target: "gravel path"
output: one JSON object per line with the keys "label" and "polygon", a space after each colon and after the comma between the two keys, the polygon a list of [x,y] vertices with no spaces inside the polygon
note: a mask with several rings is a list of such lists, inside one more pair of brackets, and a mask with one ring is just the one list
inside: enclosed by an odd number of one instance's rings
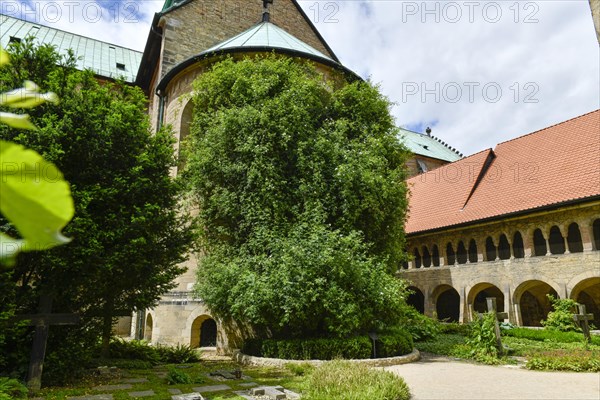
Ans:
{"label": "gravel path", "polygon": [[404,378],[410,389],[414,400],[447,400],[456,399],[465,400],[469,399],[478,400],[527,400],[531,399],[548,400],[600,400],[600,373],[539,372],[522,369],[515,366],[495,366],[477,365],[466,362],[457,361],[444,357],[425,355],[419,362],[389,367],[384,368]]}

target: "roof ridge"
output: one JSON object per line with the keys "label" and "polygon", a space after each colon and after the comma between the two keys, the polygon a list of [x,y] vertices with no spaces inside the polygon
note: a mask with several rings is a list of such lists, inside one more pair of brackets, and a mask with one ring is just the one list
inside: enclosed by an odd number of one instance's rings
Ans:
{"label": "roof ridge", "polygon": [[[51,30],[58,31],[71,35],[99,42],[124,49],[142,54],[144,52],[116,44],[114,43],[101,40],[88,36],[74,33],[63,29],[57,28],[43,24],[42,23],[29,21],[25,19],[21,19],[16,17],[4,14],[0,12],[0,16],[3,16],[7,18],[11,18],[18,21],[22,21],[34,25],[39,25]],[[35,37],[35,35],[30,35]]]}
{"label": "roof ridge", "polygon": [[507,143],[515,141],[523,138],[529,136],[540,133],[544,131],[573,121],[578,119],[600,111],[600,108],[595,110],[591,111],[569,119],[540,129],[532,132],[521,135],[516,137],[496,144],[496,148],[501,145]]}

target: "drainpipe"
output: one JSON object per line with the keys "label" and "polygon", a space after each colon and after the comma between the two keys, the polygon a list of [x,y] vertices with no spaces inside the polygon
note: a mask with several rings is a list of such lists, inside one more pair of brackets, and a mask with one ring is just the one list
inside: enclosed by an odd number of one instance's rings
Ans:
{"label": "drainpipe", "polygon": [[159,98],[158,118],[157,121],[157,131],[161,129],[163,125],[164,119],[164,111],[166,96],[159,90],[158,89],[156,93]]}

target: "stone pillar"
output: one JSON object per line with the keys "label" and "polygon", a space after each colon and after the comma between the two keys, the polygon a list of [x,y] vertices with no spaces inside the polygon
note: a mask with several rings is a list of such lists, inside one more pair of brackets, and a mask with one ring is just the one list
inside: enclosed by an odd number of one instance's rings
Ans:
{"label": "stone pillar", "polygon": [[[481,242],[480,240],[476,240],[477,250],[477,262],[480,263],[484,261],[485,243],[485,241]],[[483,246],[482,244],[483,242]]]}
{"label": "stone pillar", "polygon": [[415,263],[414,259],[412,259],[408,261],[408,269],[410,270],[415,269]]}
{"label": "stone pillar", "polygon": [[469,322],[468,315],[467,296],[465,287],[462,287],[459,291],[460,302],[459,303],[459,321],[463,323],[467,323]]}
{"label": "stone pillar", "polygon": [[505,233],[509,247],[509,260],[514,260],[515,256],[514,258],[513,240],[513,237]]}
{"label": "stone pillar", "polygon": [[580,231],[582,240],[583,250],[585,252],[593,251],[599,249],[594,249],[593,230],[592,223],[589,221],[577,221]]}
{"label": "stone pillar", "polygon": [[440,267],[442,267],[446,265],[446,253],[445,248],[438,246],[439,259],[439,263]]}
{"label": "stone pillar", "polygon": [[507,283],[504,287],[503,293],[504,297],[504,311],[508,313],[508,321],[512,323],[514,323],[514,313],[510,306],[512,305],[511,296],[510,285]]}
{"label": "stone pillar", "polygon": [[546,251],[546,256],[551,256],[552,254],[550,248],[549,238],[550,236],[550,228],[548,227],[544,230],[546,230],[546,232],[542,231],[546,244],[547,252]]}
{"label": "stone pillar", "polygon": [[425,315],[432,318],[436,317],[435,314],[435,304],[432,293],[432,289],[427,288],[425,289],[424,290],[424,309]]}
{"label": "stone pillar", "polygon": [[563,254],[570,254],[570,252],[568,244],[568,225],[561,225],[563,226],[559,226],[559,231],[560,231],[563,238],[563,240],[565,251]]}
{"label": "stone pillar", "polygon": [[528,230],[527,230],[522,233],[524,252],[524,257],[526,258],[530,258],[533,254],[533,235],[532,231]]}

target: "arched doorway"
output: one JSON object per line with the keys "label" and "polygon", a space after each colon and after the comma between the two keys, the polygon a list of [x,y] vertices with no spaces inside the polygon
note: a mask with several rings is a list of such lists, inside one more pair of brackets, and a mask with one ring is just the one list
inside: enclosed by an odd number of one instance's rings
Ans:
{"label": "arched doorway", "polygon": [[411,291],[406,300],[407,304],[415,308],[419,313],[424,314],[424,295],[422,291],[414,286],[410,286],[408,289]]}
{"label": "arched doorway", "polygon": [[504,312],[504,301],[505,301],[503,292],[496,286],[490,283],[484,282],[485,283],[480,283],[474,286],[470,291],[467,298],[469,304],[473,307],[473,311],[477,313],[484,313],[488,311],[486,298],[491,297],[496,299],[497,312]]}
{"label": "arched doorway", "polygon": [[217,330],[218,332],[216,321],[208,315],[203,315],[196,318],[192,324],[191,331],[190,347],[194,348],[201,347],[215,347],[217,343]]}
{"label": "arched doorway", "polygon": [[144,333],[144,340],[151,343],[152,339],[153,323],[153,319],[151,314],[148,314],[146,318]]}
{"label": "arched doorway", "polygon": [[442,285],[433,292],[439,294],[435,297],[436,307],[437,318],[442,321],[453,322],[458,322],[460,315],[460,295],[454,288],[448,285]]}
{"label": "arched doorway", "polygon": [[553,309],[547,295],[558,297],[557,293],[551,286],[544,282],[537,280],[523,282],[515,291],[515,302],[519,304],[522,324],[525,326],[542,326],[541,321],[546,319],[548,314]]}
{"label": "arched doorway", "polygon": [[600,326],[600,277],[594,277],[583,280],[576,285],[571,292],[571,298],[578,302],[578,303],[586,305],[586,312],[594,314],[594,320],[591,322],[596,326]]}

